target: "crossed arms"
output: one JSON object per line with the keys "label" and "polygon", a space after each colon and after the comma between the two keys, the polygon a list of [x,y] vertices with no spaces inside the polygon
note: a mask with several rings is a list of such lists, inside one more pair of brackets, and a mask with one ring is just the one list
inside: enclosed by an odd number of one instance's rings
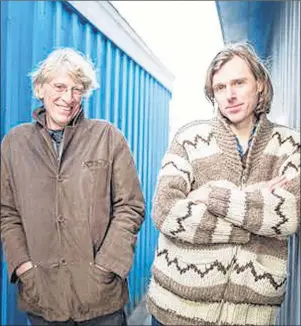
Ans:
{"label": "crossed arms", "polygon": [[[251,233],[269,237],[276,237],[283,238],[298,231],[300,211],[300,152],[297,148],[283,160],[275,178],[267,182],[257,183],[240,190],[233,182],[210,182],[192,192],[193,170],[187,154],[184,148],[174,140],[163,160],[162,168],[160,172],[153,207],[153,219],[156,225],[163,234],[181,241],[198,244],[211,243],[248,243]],[[287,168],[292,166],[296,169]]]}

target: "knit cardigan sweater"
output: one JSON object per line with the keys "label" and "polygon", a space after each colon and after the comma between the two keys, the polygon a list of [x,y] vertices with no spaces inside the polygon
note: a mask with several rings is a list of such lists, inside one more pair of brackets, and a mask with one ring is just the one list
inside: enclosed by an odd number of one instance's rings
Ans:
{"label": "knit cardigan sweater", "polygon": [[[166,325],[270,325],[275,324],[277,312],[284,298],[287,279],[287,244],[288,236],[298,231],[300,220],[300,146],[299,133],[283,126],[271,123],[264,114],[259,117],[258,125],[249,149],[245,169],[242,165],[234,135],[223,117],[217,117],[210,121],[196,121],[181,128],[174,138],[163,160],[153,204],[153,220],[160,232],[147,299],[148,310],[157,320]],[[290,180],[286,185],[271,192],[263,183],[279,175],[285,175]],[[207,205],[193,201],[191,195],[209,186],[211,188]]]}

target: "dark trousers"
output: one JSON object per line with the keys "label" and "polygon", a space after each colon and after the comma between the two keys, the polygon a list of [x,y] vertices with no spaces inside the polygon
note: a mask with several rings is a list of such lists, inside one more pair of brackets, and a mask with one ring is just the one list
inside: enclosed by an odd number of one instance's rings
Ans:
{"label": "dark trousers", "polygon": [[161,323],[156,319],[152,316],[151,323],[152,326],[165,326]]}
{"label": "dark trousers", "polygon": [[56,321],[48,321],[41,317],[30,314],[28,314],[28,316],[32,326],[42,326],[46,325],[55,326],[101,326],[105,325],[116,326],[127,326],[126,316],[124,310],[122,309],[110,314],[101,316],[88,320],[80,322],[77,322],[70,320],[62,322]]}

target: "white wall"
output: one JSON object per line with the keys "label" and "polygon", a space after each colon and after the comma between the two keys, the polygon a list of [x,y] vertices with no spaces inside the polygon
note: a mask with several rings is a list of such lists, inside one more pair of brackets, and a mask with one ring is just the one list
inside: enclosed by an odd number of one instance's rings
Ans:
{"label": "white wall", "polygon": [[110,1],[113,5],[154,53],[176,77],[173,87],[173,96],[170,107],[170,138],[183,125],[195,119],[209,119],[213,113],[211,104],[205,98],[203,90],[206,70],[212,58],[223,45],[222,35],[218,18],[215,1]]}

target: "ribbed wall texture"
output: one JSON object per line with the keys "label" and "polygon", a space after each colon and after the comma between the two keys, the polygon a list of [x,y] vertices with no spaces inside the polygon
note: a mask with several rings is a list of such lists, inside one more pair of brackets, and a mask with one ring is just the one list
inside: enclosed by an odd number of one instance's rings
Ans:
{"label": "ribbed wall texture", "polygon": [[[108,119],[124,132],[134,156],[147,205],[146,217],[138,239],[137,248],[134,265],[129,276],[131,302],[127,308],[129,314],[144,294],[149,277],[157,233],[150,221],[151,201],[162,156],[166,149],[168,142],[168,109],[171,93],[102,34],[97,30],[69,5],[59,1],[1,1],[1,138],[8,132],[11,127],[23,122],[31,121],[31,112],[39,103],[32,96],[30,80],[26,76],[40,60],[44,59],[55,47],[62,46],[72,47],[89,55],[97,67],[99,74],[100,88],[89,100],[84,103],[86,117]],[[1,325],[24,325],[27,321],[25,315],[17,310],[15,286],[8,283],[5,259],[1,256]]]}
{"label": "ribbed wall texture", "polygon": [[[226,1],[217,1],[217,7],[223,32],[224,42],[246,41],[250,41],[255,47],[261,58],[267,60],[271,74],[275,93],[272,108],[269,117],[272,120],[291,127],[300,130],[300,9],[300,1]],[[301,288],[300,275],[301,229],[299,234],[291,237],[289,243],[289,259],[288,268],[289,274],[286,297],[279,314],[278,325],[301,325],[300,298],[300,292]]]}

